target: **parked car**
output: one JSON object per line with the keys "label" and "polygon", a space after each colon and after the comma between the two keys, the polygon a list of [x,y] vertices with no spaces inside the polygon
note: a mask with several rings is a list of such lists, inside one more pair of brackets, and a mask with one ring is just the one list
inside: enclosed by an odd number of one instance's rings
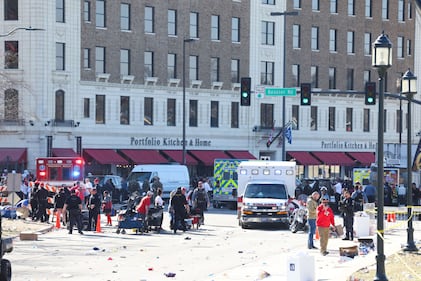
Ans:
{"label": "parked car", "polygon": [[[120,176],[114,175],[89,175],[88,177],[93,184],[95,178],[99,178],[100,191],[102,196],[103,191],[108,189],[111,193],[114,202],[122,202],[122,201],[127,199],[128,193],[127,194],[127,189],[123,188],[122,183],[122,179]],[[112,184],[111,186],[107,186],[108,182],[110,182],[110,180]]]}

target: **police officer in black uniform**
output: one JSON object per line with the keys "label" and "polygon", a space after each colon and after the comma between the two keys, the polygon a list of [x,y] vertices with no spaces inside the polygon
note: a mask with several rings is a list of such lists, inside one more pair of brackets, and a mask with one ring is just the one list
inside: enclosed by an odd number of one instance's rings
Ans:
{"label": "police officer in black uniform", "polygon": [[36,196],[38,203],[38,208],[37,219],[38,219],[42,222],[47,222],[47,224],[49,220],[49,216],[48,216],[46,211],[48,206],[48,191],[45,189],[44,184],[45,183],[41,183],[39,188],[37,192],[36,191]]}
{"label": "police officer in black uniform", "polygon": [[83,235],[82,228],[82,222],[81,218],[82,204],[81,200],[76,194],[76,190],[72,190],[71,193],[71,197],[67,198],[63,208],[63,213],[67,213],[66,212],[67,209],[69,213],[69,234],[72,234],[73,228],[76,223],[78,230],[79,233]]}
{"label": "police officer in black uniform", "polygon": [[95,230],[97,223],[98,215],[100,214],[100,210],[101,204],[102,204],[100,195],[98,195],[96,187],[93,187],[91,191],[91,195],[89,197],[87,206],[89,211],[88,226],[87,231],[91,231],[92,227],[92,225]]}

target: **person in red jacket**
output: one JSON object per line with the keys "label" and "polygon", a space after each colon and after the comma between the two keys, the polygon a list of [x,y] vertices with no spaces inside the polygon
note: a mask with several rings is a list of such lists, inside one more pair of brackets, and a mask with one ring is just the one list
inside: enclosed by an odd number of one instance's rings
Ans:
{"label": "person in red jacket", "polygon": [[320,237],[320,248],[321,254],[325,256],[326,255],[330,253],[327,251],[327,247],[329,236],[329,230],[330,226],[331,226],[335,227],[334,216],[333,210],[329,207],[329,196],[325,194],[322,198],[322,203],[318,206],[317,211],[317,218],[316,222],[318,229]]}

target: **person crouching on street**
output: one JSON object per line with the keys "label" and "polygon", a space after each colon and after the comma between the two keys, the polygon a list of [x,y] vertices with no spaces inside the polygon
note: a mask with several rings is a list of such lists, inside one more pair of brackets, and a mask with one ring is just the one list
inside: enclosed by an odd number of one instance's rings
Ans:
{"label": "person crouching on street", "polygon": [[153,197],[153,193],[152,191],[148,191],[146,195],[142,198],[139,204],[136,208],[136,210],[139,214],[140,218],[145,222],[145,230],[147,227],[147,218],[151,201],[152,195]]}
{"label": "person crouching on street", "polygon": [[329,237],[329,229],[331,225],[335,228],[334,214],[332,209],[329,206],[329,196],[325,194],[322,198],[322,203],[318,206],[317,211],[317,216],[316,225],[317,225],[320,237],[320,251],[323,256],[325,256],[330,253],[327,250],[328,241]]}
{"label": "person crouching on street", "polygon": [[82,227],[81,213],[82,209],[82,202],[80,198],[76,195],[76,191],[72,189],[71,194],[71,196],[66,199],[63,209],[63,213],[65,214],[67,209],[68,210],[69,216],[69,234],[72,234],[73,228],[76,223],[78,231],[83,236]]}
{"label": "person crouching on street", "polygon": [[318,248],[314,246],[313,239],[314,235],[316,231],[316,224],[317,212],[318,202],[320,195],[317,191],[316,191],[311,194],[307,201],[308,219],[309,228],[308,239],[308,249],[316,249]]}

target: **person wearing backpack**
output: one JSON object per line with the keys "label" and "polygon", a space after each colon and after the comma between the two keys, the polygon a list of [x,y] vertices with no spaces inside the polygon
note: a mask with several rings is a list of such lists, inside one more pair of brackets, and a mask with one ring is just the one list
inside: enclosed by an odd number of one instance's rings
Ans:
{"label": "person wearing backpack", "polygon": [[203,186],[203,182],[199,180],[197,188],[193,191],[192,198],[193,210],[197,210],[201,217],[201,224],[204,224],[204,211],[205,209],[210,207],[210,203],[208,195]]}

